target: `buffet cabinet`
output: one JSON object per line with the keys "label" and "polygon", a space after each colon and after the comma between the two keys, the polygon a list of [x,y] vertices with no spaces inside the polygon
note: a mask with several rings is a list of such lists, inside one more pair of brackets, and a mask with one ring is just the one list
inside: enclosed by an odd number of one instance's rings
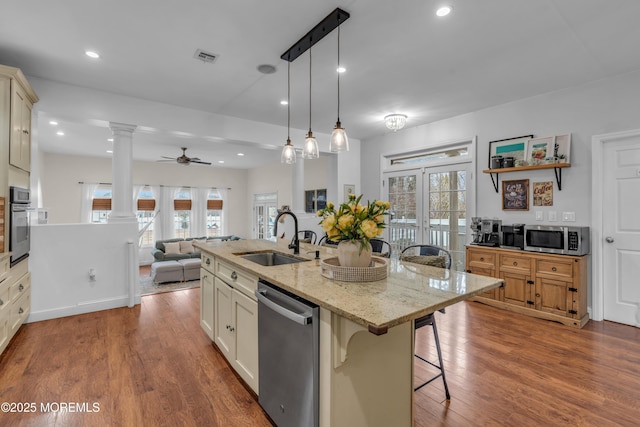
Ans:
{"label": "buffet cabinet", "polygon": [[203,252],[201,267],[201,300],[200,319],[201,327],[205,331],[241,378],[249,385],[254,392],[258,393],[258,307],[255,295],[258,279],[257,277]]}
{"label": "buffet cabinet", "polygon": [[470,245],[466,247],[466,272],[499,278],[505,282],[502,286],[473,298],[473,300],[504,309],[581,328],[588,322],[587,303],[587,266],[588,256],[575,256],[544,254],[514,250]]}

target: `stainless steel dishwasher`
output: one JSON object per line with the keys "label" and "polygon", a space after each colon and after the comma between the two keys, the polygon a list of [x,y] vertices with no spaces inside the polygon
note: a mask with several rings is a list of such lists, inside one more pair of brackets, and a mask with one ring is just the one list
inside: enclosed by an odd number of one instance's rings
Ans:
{"label": "stainless steel dishwasher", "polygon": [[259,403],[278,427],[317,427],[319,423],[319,307],[312,303],[264,281],[259,281],[256,293],[258,301],[258,318],[259,378]]}

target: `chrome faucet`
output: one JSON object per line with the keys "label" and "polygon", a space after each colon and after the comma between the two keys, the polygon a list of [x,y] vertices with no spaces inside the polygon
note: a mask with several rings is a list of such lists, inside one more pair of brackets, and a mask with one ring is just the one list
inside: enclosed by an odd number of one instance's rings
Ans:
{"label": "chrome faucet", "polygon": [[274,236],[278,237],[277,231],[278,221],[280,217],[287,214],[293,217],[295,226],[294,237],[291,242],[288,246],[289,249],[294,249],[294,254],[299,254],[299,249],[298,226],[298,222],[297,218],[294,214],[289,208],[288,206],[283,206],[282,209],[278,210],[278,214],[275,219],[274,224]]}

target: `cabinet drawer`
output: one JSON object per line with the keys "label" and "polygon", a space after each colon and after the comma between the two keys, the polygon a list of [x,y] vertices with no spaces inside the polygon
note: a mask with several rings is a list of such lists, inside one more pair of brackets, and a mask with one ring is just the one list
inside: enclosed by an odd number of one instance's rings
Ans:
{"label": "cabinet drawer", "polygon": [[11,303],[13,303],[24,294],[29,292],[30,284],[30,272],[24,275],[12,285],[10,286],[9,291],[9,298]]}
{"label": "cabinet drawer", "polygon": [[545,275],[553,277],[558,277],[573,278],[573,263],[569,260],[565,262],[558,260],[538,260],[537,271],[537,275]]}
{"label": "cabinet drawer", "polygon": [[255,292],[257,288],[257,284],[258,278],[241,270],[236,268],[231,265],[219,260],[216,257],[215,262],[215,275],[225,281],[226,283],[255,300]]}
{"label": "cabinet drawer", "polygon": [[12,334],[20,327],[25,320],[29,314],[30,310],[30,293],[26,293],[21,296],[11,308],[10,319],[10,326]]}
{"label": "cabinet drawer", "polygon": [[504,254],[500,256],[500,270],[506,270],[520,272],[524,274],[530,274],[531,266],[531,260],[530,258],[511,255],[506,255]]}
{"label": "cabinet drawer", "polygon": [[9,286],[2,286],[0,283],[0,318],[6,313],[10,304],[9,290]]}
{"label": "cabinet drawer", "polygon": [[201,258],[201,267],[213,273],[214,271],[214,258],[206,253],[202,253]]}
{"label": "cabinet drawer", "polygon": [[469,257],[468,261],[470,265],[482,268],[488,268],[490,269],[495,267],[495,254],[493,253],[483,252],[469,251]]}

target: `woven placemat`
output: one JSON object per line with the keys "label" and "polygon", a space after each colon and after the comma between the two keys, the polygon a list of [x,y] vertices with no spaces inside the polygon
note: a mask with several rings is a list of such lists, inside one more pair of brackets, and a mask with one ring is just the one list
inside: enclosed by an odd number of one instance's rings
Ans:
{"label": "woven placemat", "polygon": [[337,257],[326,258],[320,261],[321,275],[327,278],[340,281],[355,282],[369,282],[381,280],[387,277],[388,267],[388,259],[372,256],[371,262],[369,267],[345,267],[340,265]]}

